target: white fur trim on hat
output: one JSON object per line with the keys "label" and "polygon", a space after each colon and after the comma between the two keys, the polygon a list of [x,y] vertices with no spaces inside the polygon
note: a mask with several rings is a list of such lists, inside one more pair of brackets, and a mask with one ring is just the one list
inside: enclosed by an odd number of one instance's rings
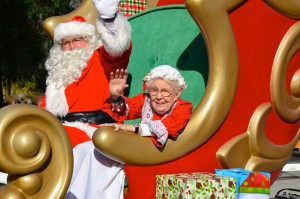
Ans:
{"label": "white fur trim on hat", "polygon": [[96,34],[94,25],[90,24],[86,22],[72,21],[68,21],[70,22],[65,22],[61,23],[55,28],[54,33],[54,42],[58,43],[62,41],[61,40],[67,37],[76,36],[80,36],[84,37],[91,36],[95,36]]}
{"label": "white fur trim on hat", "polygon": [[179,72],[179,71],[172,67],[173,66],[165,65],[161,65],[154,68],[144,77],[144,82],[145,80],[146,84],[152,80],[158,78],[166,79],[167,80],[176,82],[181,89],[183,90],[187,87],[187,83],[185,81],[183,77]]}

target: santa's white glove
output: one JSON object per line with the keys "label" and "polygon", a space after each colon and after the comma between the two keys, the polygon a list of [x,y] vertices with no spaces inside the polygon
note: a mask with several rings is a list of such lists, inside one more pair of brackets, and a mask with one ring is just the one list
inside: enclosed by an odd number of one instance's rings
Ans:
{"label": "santa's white glove", "polygon": [[96,9],[98,12],[101,18],[105,20],[106,19],[112,19],[112,22],[116,16],[116,12],[117,13],[120,0],[92,0]]}

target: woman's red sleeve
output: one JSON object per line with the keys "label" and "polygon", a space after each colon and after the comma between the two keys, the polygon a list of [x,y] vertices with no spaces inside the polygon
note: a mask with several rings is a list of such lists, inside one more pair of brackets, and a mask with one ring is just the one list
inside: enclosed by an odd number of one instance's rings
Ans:
{"label": "woman's red sleeve", "polygon": [[176,106],[170,115],[165,118],[162,122],[166,128],[168,132],[168,137],[170,138],[174,138],[178,137],[178,136],[184,128],[188,122],[192,113],[192,105],[190,102],[179,99],[176,105]]}
{"label": "woman's red sleeve", "polygon": [[132,98],[124,97],[125,101],[124,106],[125,106],[124,111],[120,112],[117,112],[115,109],[113,112],[112,108],[112,104],[109,98],[105,100],[102,110],[107,113],[115,120],[119,123],[123,123],[125,119],[126,120],[131,120],[141,118],[141,115],[144,101],[145,97],[144,94],[140,94]]}

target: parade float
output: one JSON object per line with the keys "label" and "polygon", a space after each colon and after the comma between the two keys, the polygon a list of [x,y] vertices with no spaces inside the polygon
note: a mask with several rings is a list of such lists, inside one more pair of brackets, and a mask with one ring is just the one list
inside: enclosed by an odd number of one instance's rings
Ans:
{"label": "parade float", "polygon": [[[133,49],[128,69],[131,76],[130,87],[126,94],[132,96],[142,91],[141,81],[146,71],[160,64],[169,64],[177,67],[187,80],[188,88],[182,95],[184,99],[192,101],[194,105],[192,117],[184,130],[176,140],[169,140],[163,150],[158,150],[149,139],[124,132],[114,132],[110,127],[98,129],[93,136],[94,145],[105,155],[123,163],[128,183],[125,198],[139,199],[144,198],[155,198],[156,182],[156,175],[201,172],[213,172],[217,169],[240,168],[271,173],[271,184],[275,181],[284,166],[288,161],[300,137],[300,55],[298,51],[300,46],[300,3],[296,0],[283,1],[277,0],[234,0],[220,1],[198,0],[187,0],[183,2],[166,1],[148,2],[145,10],[129,17],[132,28],[132,37]],[[0,109],[0,161],[0,170],[12,174],[8,184],[0,189],[0,195],[6,198],[61,198],[66,193],[72,172],[72,153],[69,141],[59,121],[47,111],[31,105],[11,105]],[[90,0],[85,0],[80,7],[67,15],[51,17],[44,22],[45,30],[53,37],[53,28],[60,22],[70,19],[76,15],[83,15],[89,22],[94,23],[97,16]]]}

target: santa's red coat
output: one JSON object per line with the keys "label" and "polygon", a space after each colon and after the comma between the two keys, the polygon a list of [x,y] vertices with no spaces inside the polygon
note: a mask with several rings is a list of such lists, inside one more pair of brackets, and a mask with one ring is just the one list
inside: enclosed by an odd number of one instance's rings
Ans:
{"label": "santa's red coat", "polygon": [[[103,45],[100,48],[96,50],[87,64],[87,66],[82,72],[81,76],[78,81],[74,82],[68,86],[65,90],[65,94],[67,101],[69,109],[69,113],[78,112],[82,112],[100,110],[105,100],[110,96],[109,91],[109,74],[117,69],[126,68],[128,64],[131,51],[131,46],[122,56],[116,57],[112,57],[105,51]],[[86,133],[77,128],[73,127],[65,126],[65,128],[71,140],[72,147],[74,147],[78,144],[87,141],[91,139]],[[40,106],[44,108],[46,107],[46,94],[42,99]]]}

